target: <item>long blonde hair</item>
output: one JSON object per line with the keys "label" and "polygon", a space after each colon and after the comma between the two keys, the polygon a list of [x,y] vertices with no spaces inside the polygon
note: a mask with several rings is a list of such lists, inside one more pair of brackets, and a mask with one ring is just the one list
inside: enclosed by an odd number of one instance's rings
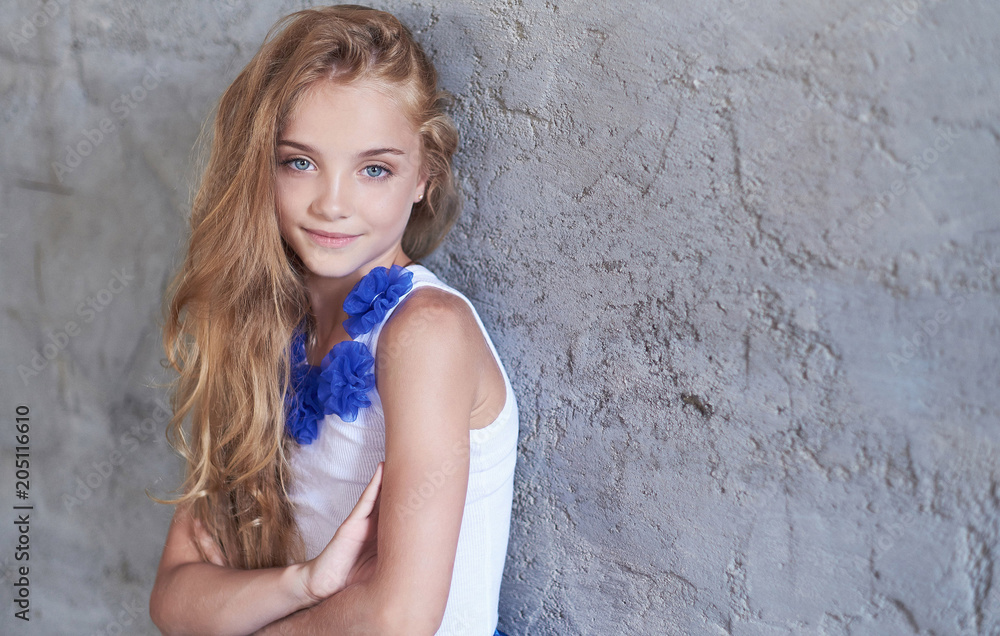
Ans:
{"label": "long blonde hair", "polygon": [[313,330],[302,262],[280,236],[273,187],[276,170],[276,142],[305,91],[318,81],[372,81],[392,91],[422,138],[422,167],[428,177],[426,197],[415,205],[403,237],[403,250],[415,260],[435,250],[461,211],[450,164],[457,145],[457,131],[445,112],[448,96],[437,88],[437,73],[409,31],[392,14],[352,5],[306,9],[282,18],[271,29],[258,52],[221,97],[215,117],[208,160],[192,205],[188,253],[165,295],[163,342],[169,364],[179,375],[170,385],[173,416],[167,428],[167,440],[186,460],[185,478],[175,499],[154,499],[164,504],[185,504],[217,541],[230,567],[253,568],[280,566],[305,559],[288,494],[290,437],[285,433],[285,402],[289,379],[289,342],[299,324]]}

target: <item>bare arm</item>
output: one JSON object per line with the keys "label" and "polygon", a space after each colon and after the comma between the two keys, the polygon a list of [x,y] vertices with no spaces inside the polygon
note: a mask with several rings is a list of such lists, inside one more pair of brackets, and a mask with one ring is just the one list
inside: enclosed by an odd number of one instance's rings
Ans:
{"label": "bare arm", "polygon": [[386,441],[385,470],[378,525],[378,560],[371,580],[350,587],[313,607],[268,626],[258,635],[383,634],[434,634],[440,625],[448,597],[468,483],[469,457],[469,423],[482,370],[478,346],[482,336],[472,313],[461,299],[446,292],[432,289],[415,291],[391,317],[379,337],[376,368],[377,384],[385,415]]}
{"label": "bare arm", "polygon": [[302,564],[281,568],[240,570],[202,561],[196,546],[195,522],[186,509],[178,508],[171,523],[150,601],[150,617],[164,635],[182,634],[245,635],[272,621],[314,604],[306,595],[302,579]]}
{"label": "bare arm", "polygon": [[[310,561],[285,567],[249,570],[225,567],[221,552],[185,508],[178,508],[171,523],[150,601],[150,615],[155,625],[166,635],[183,634],[244,635],[299,610],[310,607],[344,588],[351,579],[362,577],[368,568],[367,558],[375,539],[373,525],[378,519],[377,501],[381,478],[381,464],[352,512],[320,555]],[[197,548],[200,542],[211,562],[204,562]]]}

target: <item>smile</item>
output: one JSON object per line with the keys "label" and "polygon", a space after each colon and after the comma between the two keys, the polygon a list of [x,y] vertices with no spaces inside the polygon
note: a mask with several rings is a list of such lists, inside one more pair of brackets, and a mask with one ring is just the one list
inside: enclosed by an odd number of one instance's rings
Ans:
{"label": "smile", "polygon": [[305,231],[310,238],[319,246],[329,248],[337,248],[346,246],[355,240],[360,235],[353,235],[338,233],[329,233],[306,229]]}

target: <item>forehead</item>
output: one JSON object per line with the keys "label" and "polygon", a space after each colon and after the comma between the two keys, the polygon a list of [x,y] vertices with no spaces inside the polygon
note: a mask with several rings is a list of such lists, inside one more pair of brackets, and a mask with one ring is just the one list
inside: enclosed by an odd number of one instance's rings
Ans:
{"label": "forehead", "polygon": [[419,148],[420,142],[419,134],[409,119],[405,110],[389,90],[373,82],[361,80],[346,84],[329,81],[318,82],[306,90],[292,111],[288,122],[282,133],[282,138],[306,141],[311,145],[341,147],[347,150],[363,149],[374,146],[393,146],[409,151]]}

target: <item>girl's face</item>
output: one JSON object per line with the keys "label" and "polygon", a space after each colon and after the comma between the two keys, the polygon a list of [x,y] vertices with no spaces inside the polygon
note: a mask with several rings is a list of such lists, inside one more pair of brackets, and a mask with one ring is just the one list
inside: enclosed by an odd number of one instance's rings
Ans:
{"label": "girl's face", "polygon": [[421,171],[421,139],[399,106],[371,83],[364,82],[342,85],[327,81],[311,87],[295,109],[277,144],[278,173],[274,184],[281,234],[314,275],[325,278],[344,278],[360,270],[362,275],[375,266],[389,266],[403,255],[400,244],[413,204],[423,196],[426,180]]}

